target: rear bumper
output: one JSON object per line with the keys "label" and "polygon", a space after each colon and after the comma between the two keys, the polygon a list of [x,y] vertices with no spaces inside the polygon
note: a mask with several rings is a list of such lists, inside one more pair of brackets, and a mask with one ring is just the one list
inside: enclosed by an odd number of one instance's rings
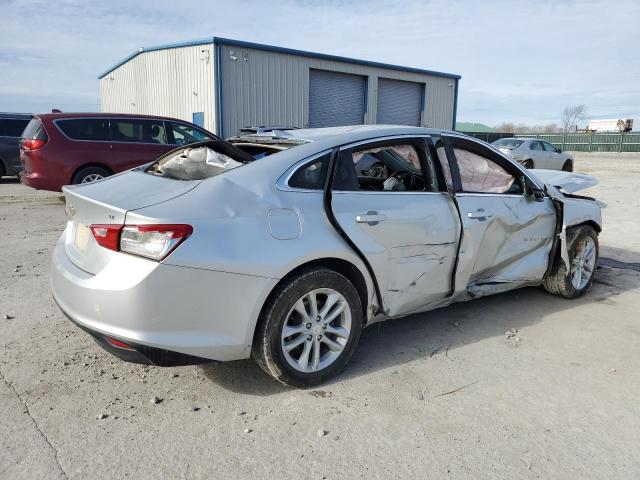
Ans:
{"label": "rear bumper", "polygon": [[119,359],[132,363],[145,364],[164,367],[194,365],[212,362],[213,360],[180,353],[164,349],[156,348],[138,344],[128,344],[131,348],[120,348],[109,343],[108,336],[101,334],[86,327],[76,321],[58,305],[64,315],[73,323],[78,327],[93,337],[96,342],[104,349]]}
{"label": "rear bumper", "polygon": [[[125,342],[145,359],[160,365],[173,364],[173,359],[163,360],[162,356],[172,357],[179,354],[202,359],[225,361],[249,358],[255,323],[265,299],[277,280],[260,277],[161,264],[126,254],[119,254],[99,273],[92,275],[76,267],[68,258],[64,246],[63,234],[53,253],[51,283],[53,295],[61,310],[76,324],[104,343],[106,336]],[[116,351],[117,356],[131,356],[128,352]],[[105,346],[114,354],[110,345]]]}
{"label": "rear bumper", "polygon": [[68,181],[63,181],[59,179],[47,177],[37,172],[34,172],[27,174],[25,170],[19,172],[20,182],[29,187],[40,190],[57,191],[61,191],[62,186],[68,183]]}

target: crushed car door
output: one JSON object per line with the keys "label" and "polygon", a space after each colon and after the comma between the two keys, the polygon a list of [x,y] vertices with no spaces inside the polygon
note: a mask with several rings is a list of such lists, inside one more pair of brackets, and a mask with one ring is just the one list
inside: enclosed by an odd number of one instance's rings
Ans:
{"label": "crushed car door", "polygon": [[496,152],[477,141],[461,137],[444,136],[449,166],[454,180],[457,201],[463,226],[462,239],[456,274],[456,291],[458,295],[464,291],[472,297],[504,291],[520,286],[539,283],[543,278],[548,264],[556,227],[556,212],[551,199],[533,191],[534,182],[519,168]]}
{"label": "crushed car door", "polygon": [[446,193],[437,163],[426,147],[427,137],[402,137],[393,139],[372,141],[342,148],[337,156],[331,192],[331,210],[340,227],[369,264],[377,282],[385,313],[391,317],[419,311],[447,296],[451,285],[451,276],[458,244],[460,224],[451,196]]}

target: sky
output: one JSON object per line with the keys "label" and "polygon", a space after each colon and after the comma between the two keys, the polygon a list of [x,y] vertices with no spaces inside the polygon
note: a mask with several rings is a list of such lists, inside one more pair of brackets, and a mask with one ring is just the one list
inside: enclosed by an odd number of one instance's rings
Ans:
{"label": "sky", "polygon": [[633,118],[640,124],[640,0],[592,1],[549,0],[509,1],[462,1],[448,0],[418,1],[360,0],[298,1],[291,0],[181,1],[0,0],[0,111],[45,112],[57,107],[65,111],[100,111],[98,75],[139,47],[217,36],[452,73],[461,74],[457,121],[480,122],[493,126],[506,121],[531,125],[559,123],[561,110],[567,105],[586,104],[590,118]]}

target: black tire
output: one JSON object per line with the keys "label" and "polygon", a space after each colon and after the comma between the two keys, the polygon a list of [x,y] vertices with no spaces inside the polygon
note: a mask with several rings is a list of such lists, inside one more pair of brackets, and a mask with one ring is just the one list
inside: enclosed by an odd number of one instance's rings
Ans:
{"label": "black tire", "polygon": [[[295,387],[310,387],[323,383],[343,370],[349,361],[358,343],[362,328],[363,318],[362,305],[357,290],[347,278],[332,270],[321,267],[314,267],[303,270],[289,281],[279,286],[266,303],[261,314],[252,346],[252,356],[265,372],[283,384]],[[351,314],[351,328],[343,349],[337,358],[325,368],[314,372],[303,372],[295,369],[286,360],[281,341],[281,337],[287,316],[296,302],[308,293],[319,288],[330,288],[341,294],[345,299]]]}
{"label": "black tire", "polygon": [[562,171],[568,172],[572,172],[573,170],[573,164],[571,160],[566,160],[564,164],[563,163]]}
{"label": "black tire", "polygon": [[534,167],[533,161],[529,159],[528,159],[523,162],[523,164],[524,168],[529,169],[533,169]]}
{"label": "black tire", "polygon": [[72,184],[80,184],[88,177],[94,175],[98,175],[104,178],[112,175],[112,172],[111,172],[105,168],[96,166],[91,166],[82,168],[74,174],[72,180]]}
{"label": "black tire", "polygon": [[573,264],[578,249],[585,240],[589,238],[595,243],[595,262],[589,280],[584,287],[577,289],[573,285],[571,277],[566,268],[562,260],[558,258],[550,273],[544,281],[543,286],[547,292],[564,298],[571,299],[579,297],[587,293],[592,286],[598,261],[599,251],[598,235],[594,228],[586,225],[567,230],[567,244],[570,264]]}

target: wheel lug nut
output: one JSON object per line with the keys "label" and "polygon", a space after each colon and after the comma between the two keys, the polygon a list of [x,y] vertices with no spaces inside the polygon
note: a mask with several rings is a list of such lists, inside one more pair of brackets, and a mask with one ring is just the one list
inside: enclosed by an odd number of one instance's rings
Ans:
{"label": "wheel lug nut", "polygon": [[323,329],[326,329],[327,328],[327,324],[325,324],[327,323],[323,324]]}
{"label": "wheel lug nut", "polygon": [[320,322],[321,321],[321,317],[319,316],[317,316],[316,319],[317,322]]}
{"label": "wheel lug nut", "polygon": [[318,335],[317,339],[320,340],[322,339],[322,335]]}
{"label": "wheel lug nut", "polygon": [[313,337],[311,336],[313,335],[309,335],[307,338],[307,341],[311,341]]}
{"label": "wheel lug nut", "polygon": [[307,323],[306,326],[307,329],[310,329],[312,325],[310,324],[312,323]]}

